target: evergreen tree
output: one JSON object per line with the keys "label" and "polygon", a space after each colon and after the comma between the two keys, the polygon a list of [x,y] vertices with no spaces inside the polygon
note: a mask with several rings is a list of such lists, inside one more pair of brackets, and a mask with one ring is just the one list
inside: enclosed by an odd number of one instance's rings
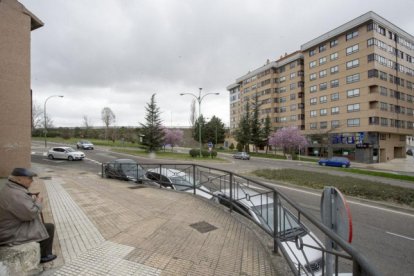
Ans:
{"label": "evergreen tree", "polygon": [[156,150],[162,146],[164,139],[165,134],[162,127],[162,122],[160,118],[160,113],[159,108],[156,104],[155,99],[155,94],[152,94],[150,103],[147,103],[146,110],[146,117],[145,115],[146,124],[140,123],[142,127],[141,133],[143,134],[143,145],[147,146],[149,152],[151,152]]}
{"label": "evergreen tree", "polygon": [[224,143],[225,135],[225,131],[224,124],[218,117],[214,116],[213,116],[209,122],[205,125],[205,135],[207,142],[211,142],[215,145],[217,144]]}
{"label": "evergreen tree", "polygon": [[239,124],[238,128],[235,134],[235,137],[239,145],[247,152],[249,152],[249,144],[251,140],[250,116],[250,107],[248,101],[245,108],[245,112],[240,121]]}
{"label": "evergreen tree", "polygon": [[251,121],[250,120],[251,128],[251,142],[254,146],[255,152],[259,151],[258,150],[258,146],[259,148],[262,143],[261,126],[259,115],[260,109],[259,111],[260,105],[258,100],[258,96],[256,93],[255,97],[255,101],[253,105],[253,109]]}
{"label": "evergreen tree", "polygon": [[202,143],[206,143],[207,141],[207,139],[205,135],[205,128],[206,122],[202,114],[195,122],[193,129],[193,139],[198,142],[199,140],[199,124],[201,124],[201,141]]}

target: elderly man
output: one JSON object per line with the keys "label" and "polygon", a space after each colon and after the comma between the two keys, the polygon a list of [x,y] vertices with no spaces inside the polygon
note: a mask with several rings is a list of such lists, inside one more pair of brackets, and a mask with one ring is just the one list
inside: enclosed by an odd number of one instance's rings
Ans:
{"label": "elderly man", "polygon": [[35,241],[40,243],[41,255],[40,263],[44,263],[56,259],[56,255],[52,254],[52,249],[54,233],[54,224],[48,223],[43,223],[40,218],[42,207],[43,197],[38,194],[32,194],[28,190],[33,181],[33,177],[38,175],[37,174],[25,168],[15,168],[10,175],[7,183],[0,191],[0,245],[7,245],[11,246]]}

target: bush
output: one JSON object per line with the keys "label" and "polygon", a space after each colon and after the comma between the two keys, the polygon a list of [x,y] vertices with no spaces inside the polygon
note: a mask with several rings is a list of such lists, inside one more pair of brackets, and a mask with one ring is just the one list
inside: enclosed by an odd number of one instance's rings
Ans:
{"label": "bush", "polygon": [[230,150],[233,150],[235,147],[233,143],[231,143],[229,147]]}
{"label": "bush", "polygon": [[243,150],[243,145],[241,143],[237,143],[236,147],[237,149],[237,151],[242,152]]}
{"label": "bush", "polygon": [[[201,154],[202,152],[202,157],[216,157],[217,155],[217,151],[212,150],[211,152],[207,150],[202,149]],[[190,156],[194,158],[199,157],[199,149],[191,149],[189,152]]]}
{"label": "bush", "polygon": [[190,156],[194,158],[198,156],[199,156],[199,149],[191,149],[189,152]]}

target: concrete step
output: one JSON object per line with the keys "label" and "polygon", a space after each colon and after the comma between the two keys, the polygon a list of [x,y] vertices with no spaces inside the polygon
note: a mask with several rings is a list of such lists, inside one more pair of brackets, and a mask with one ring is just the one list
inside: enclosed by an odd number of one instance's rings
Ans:
{"label": "concrete step", "polygon": [[11,246],[0,246],[0,275],[10,276],[13,275],[35,275],[41,272],[41,267],[39,266],[40,258],[40,248],[39,243],[35,242],[32,242],[24,244],[10,247]]}

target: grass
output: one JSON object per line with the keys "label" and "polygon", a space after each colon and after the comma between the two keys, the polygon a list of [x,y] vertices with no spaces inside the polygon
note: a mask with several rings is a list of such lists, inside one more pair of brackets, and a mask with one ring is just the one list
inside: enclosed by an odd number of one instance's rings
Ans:
{"label": "grass", "polygon": [[404,205],[414,208],[414,189],[412,189],[384,184],[362,179],[355,178],[348,176],[340,176],[314,172],[301,171],[292,169],[283,169],[279,170],[269,169],[262,169],[251,172],[257,176],[272,181],[283,182],[305,187],[316,189],[322,189],[326,186],[332,186],[337,188],[345,195],[371,200],[382,201]]}
{"label": "grass", "polygon": [[[353,168],[350,168],[346,169],[346,172],[358,174],[373,176],[382,177],[399,180],[408,181],[414,182],[414,176],[397,174],[393,173],[384,172],[369,170],[357,169]],[[334,169],[339,170],[343,171],[343,169],[336,168]]]}

